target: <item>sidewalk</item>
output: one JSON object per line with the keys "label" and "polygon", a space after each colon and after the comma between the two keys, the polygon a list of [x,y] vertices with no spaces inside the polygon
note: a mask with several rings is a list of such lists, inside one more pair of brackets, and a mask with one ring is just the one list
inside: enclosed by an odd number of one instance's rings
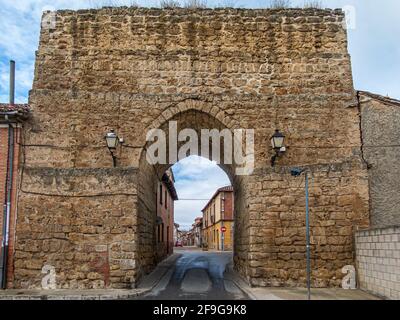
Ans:
{"label": "sidewalk", "polygon": [[24,290],[11,289],[7,290],[0,290],[0,300],[122,300],[131,299],[145,293],[147,291],[136,289],[101,289],[97,290],[93,289],[83,290],[43,290]]}
{"label": "sidewalk", "polygon": [[143,278],[136,289],[93,289],[81,290],[77,289],[73,290],[65,290],[61,289],[57,290],[30,290],[16,289],[0,290],[0,300],[129,300],[145,294],[149,292],[157,285],[160,280],[175,262],[179,258],[180,254],[175,253],[160,263],[153,272]]}
{"label": "sidewalk", "polygon": [[[226,279],[231,281],[237,285],[241,289],[253,300],[307,300],[307,292],[306,288],[280,288],[270,287],[266,288],[256,287],[250,287],[246,281],[244,281],[233,269],[231,264],[227,269],[224,275]],[[314,300],[380,300],[382,299],[360,290],[346,290],[338,288],[311,288],[311,299]]]}

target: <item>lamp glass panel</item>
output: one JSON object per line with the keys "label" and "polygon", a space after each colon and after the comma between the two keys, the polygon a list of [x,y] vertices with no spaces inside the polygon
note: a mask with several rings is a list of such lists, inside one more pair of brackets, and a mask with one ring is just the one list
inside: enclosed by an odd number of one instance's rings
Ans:
{"label": "lamp glass panel", "polygon": [[275,143],[275,148],[279,148],[279,149],[283,147],[284,137],[275,137],[274,140],[275,140],[274,145]]}
{"label": "lamp glass panel", "polygon": [[118,139],[115,133],[110,133],[108,135],[107,133],[106,140],[108,148],[113,149],[115,149],[116,148],[118,143]]}

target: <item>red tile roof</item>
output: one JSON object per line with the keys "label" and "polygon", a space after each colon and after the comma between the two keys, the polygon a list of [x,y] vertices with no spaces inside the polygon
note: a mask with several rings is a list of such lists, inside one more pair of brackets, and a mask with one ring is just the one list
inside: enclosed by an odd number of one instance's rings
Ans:
{"label": "red tile roof", "polygon": [[11,105],[7,103],[0,103],[0,112],[11,112],[15,111],[23,113],[27,113],[30,112],[30,106],[27,104],[17,104]]}
{"label": "red tile roof", "polygon": [[203,209],[201,210],[204,211],[207,207],[218,194],[222,192],[233,192],[233,186],[224,186],[226,187],[222,187],[218,189],[207,203]]}

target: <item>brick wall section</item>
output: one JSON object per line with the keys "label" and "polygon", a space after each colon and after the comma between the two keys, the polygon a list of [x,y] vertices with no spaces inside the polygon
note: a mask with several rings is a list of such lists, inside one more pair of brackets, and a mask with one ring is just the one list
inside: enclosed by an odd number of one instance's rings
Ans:
{"label": "brick wall section", "polygon": [[378,295],[391,299],[400,300],[400,226],[356,232],[356,244],[357,266],[359,284],[360,288]]}
{"label": "brick wall section", "polygon": [[9,238],[8,263],[7,266],[7,288],[13,288],[14,272],[14,258],[15,240],[15,236],[17,213],[18,205],[17,201],[17,197],[19,177],[19,161],[20,157],[19,155],[20,151],[21,135],[21,130],[23,130],[19,127],[14,130],[15,137],[14,140],[14,151],[13,174],[13,181],[11,195],[11,211],[10,215]]}
{"label": "brick wall section", "polygon": [[[173,246],[174,248],[173,239],[173,234],[174,212],[174,200],[172,196],[165,183],[159,182],[157,190],[157,215],[162,218],[163,222],[163,226],[159,226],[164,228],[163,232],[159,231],[164,235],[162,241],[158,242],[158,234],[156,235],[157,241],[157,262],[159,262],[166,258],[169,255],[173,253]],[[160,191],[160,186],[162,186],[162,204],[160,204]],[[165,208],[165,200],[167,203],[167,208]],[[165,191],[167,196],[167,200],[165,198]],[[169,230],[169,234],[167,237],[167,230]]]}
{"label": "brick wall section", "polygon": [[[6,171],[8,151],[8,129],[5,127],[0,127],[0,202],[0,211],[1,209],[0,218],[0,226],[4,225],[3,224],[3,207],[5,200],[5,189],[6,175]],[[2,238],[2,234],[3,230],[1,226],[0,229],[0,234]]]}
{"label": "brick wall section", "polygon": [[225,192],[225,209],[223,215],[224,219],[229,220],[233,220],[234,218],[234,210],[233,206],[234,202],[234,196],[233,192]]}
{"label": "brick wall section", "polygon": [[[19,164],[19,157],[21,129],[13,124],[14,128],[14,150],[13,173],[13,177],[11,195],[11,208],[9,226],[9,246],[8,251],[7,274],[7,287],[11,288],[13,286],[14,266],[14,254],[16,218],[17,204],[16,200],[17,196],[18,170]],[[4,126],[0,126],[0,199],[1,203],[0,224],[0,236],[1,240],[3,236],[2,231],[4,214],[3,212],[5,200],[5,189],[7,168],[8,150],[8,128]]]}

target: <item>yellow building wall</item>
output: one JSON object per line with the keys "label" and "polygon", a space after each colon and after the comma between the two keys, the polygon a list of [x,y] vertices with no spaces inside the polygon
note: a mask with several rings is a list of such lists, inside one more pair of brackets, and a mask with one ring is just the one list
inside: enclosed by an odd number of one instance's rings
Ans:
{"label": "yellow building wall", "polygon": [[[220,193],[209,203],[205,211],[206,219],[204,219],[210,223],[211,223],[211,216],[214,215],[215,221],[218,221],[222,219],[221,214],[221,201],[222,201],[221,197],[221,193]],[[215,207],[215,212],[214,210]]]}
{"label": "yellow building wall", "polygon": [[233,221],[218,221],[218,222],[203,230],[204,242],[208,244],[208,249],[221,250],[223,249],[221,248],[222,242],[221,237],[222,233],[221,231],[222,225],[226,227],[226,231],[224,234],[224,250],[229,251],[233,249]]}

